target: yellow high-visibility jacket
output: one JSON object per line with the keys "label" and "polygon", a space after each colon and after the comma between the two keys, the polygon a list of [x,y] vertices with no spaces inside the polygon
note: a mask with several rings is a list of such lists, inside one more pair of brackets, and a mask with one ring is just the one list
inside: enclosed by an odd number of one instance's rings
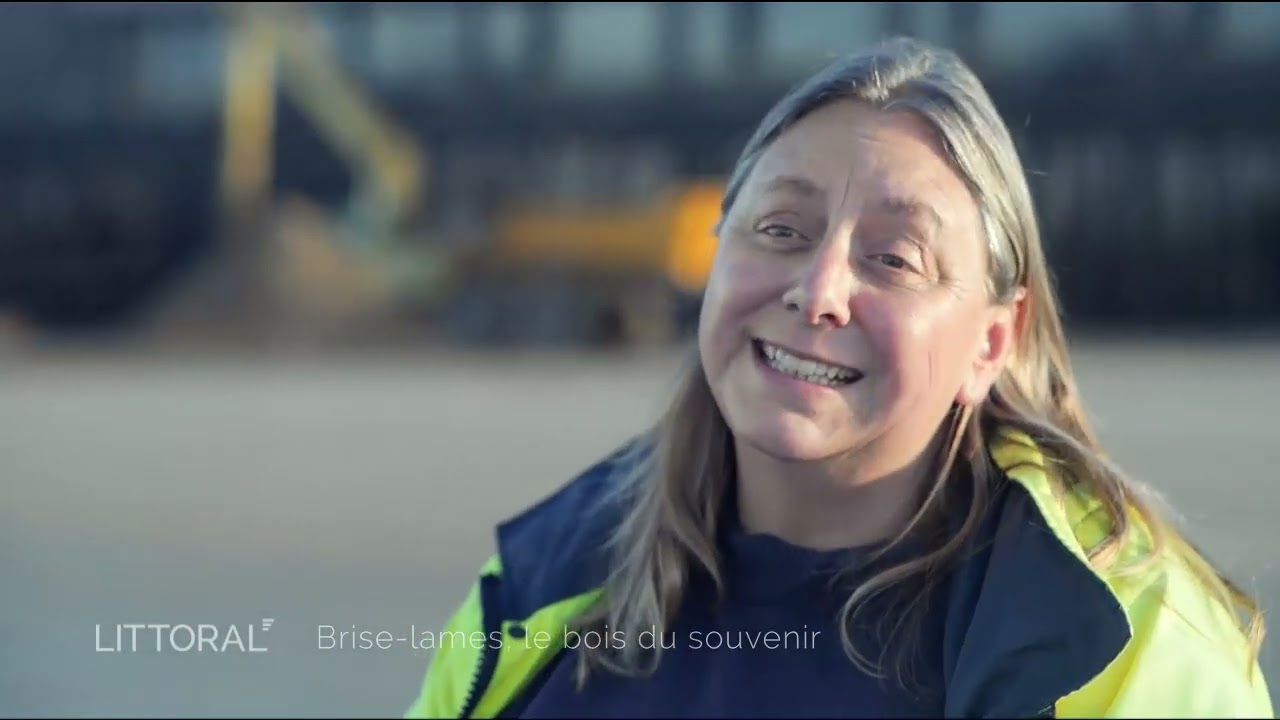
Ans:
{"label": "yellow high-visibility jacket", "polygon": [[[1088,563],[1085,551],[1106,534],[1097,501],[1077,491],[1062,491],[1033,441],[1021,433],[1004,430],[995,435],[988,450],[1003,476],[975,551],[955,569],[948,616],[967,626],[949,629],[945,706],[946,717],[1274,717],[1267,684],[1232,616],[1210,598],[1180,555],[1168,552],[1138,575],[1103,574]],[[481,569],[479,578],[446,625],[408,717],[495,717],[529,691],[531,681],[562,649],[559,643],[530,643],[528,636],[563,638],[563,629],[599,598],[606,565],[599,551],[610,528],[609,514],[596,512],[602,493],[634,455],[620,450],[589,469],[553,495],[498,528],[498,550]],[[1123,553],[1144,552],[1143,535],[1137,535]]]}

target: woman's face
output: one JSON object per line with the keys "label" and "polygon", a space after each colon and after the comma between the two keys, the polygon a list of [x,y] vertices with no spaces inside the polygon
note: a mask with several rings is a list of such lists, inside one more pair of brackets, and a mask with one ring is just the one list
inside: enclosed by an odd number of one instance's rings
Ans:
{"label": "woman's face", "polygon": [[707,285],[699,331],[699,348],[710,387],[735,437],[770,455],[790,460],[818,460],[876,449],[889,454],[883,460],[908,462],[927,447],[954,402],[976,403],[986,395],[1011,338],[1012,312],[991,304],[987,287],[987,256],[977,207],[963,180],[949,166],[926,121],[905,112],[885,113],[851,101],[838,101],[811,113],[776,140],[761,156],[722,225],[716,259]]}

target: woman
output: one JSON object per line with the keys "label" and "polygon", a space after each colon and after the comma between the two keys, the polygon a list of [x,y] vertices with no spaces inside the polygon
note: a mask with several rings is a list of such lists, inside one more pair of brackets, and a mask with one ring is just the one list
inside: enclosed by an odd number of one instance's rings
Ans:
{"label": "woman", "polygon": [[1079,405],[1027,185],[1009,135],[981,84],[953,55],[904,39],[837,62],[799,86],[769,112],[741,155],[723,198],[717,255],[700,318],[696,351],[669,410],[657,426],[498,530],[498,550],[443,635],[411,716],[931,716],[935,717],[1272,716],[1269,695],[1255,659],[1262,628],[1256,607],[1158,516],[1147,496],[1109,464]]}

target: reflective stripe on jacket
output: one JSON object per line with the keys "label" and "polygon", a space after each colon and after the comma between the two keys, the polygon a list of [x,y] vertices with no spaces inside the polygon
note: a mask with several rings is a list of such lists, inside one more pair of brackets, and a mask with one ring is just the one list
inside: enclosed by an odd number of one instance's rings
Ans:
{"label": "reflective stripe on jacket", "polygon": [[[1105,516],[1095,499],[1059,489],[1035,444],[1024,434],[1006,430],[996,435],[988,450],[1008,482],[981,533],[983,549],[956,569],[947,617],[958,618],[947,630],[945,715],[951,717],[1274,717],[1266,683],[1231,615],[1211,600],[1182,558],[1167,553],[1139,575],[1102,575],[1087,562],[1085,550],[1106,535]],[[565,627],[599,598],[607,567],[599,552],[615,518],[596,510],[610,479],[635,459],[627,447],[614,453],[532,508],[497,528],[498,547],[441,633],[418,696],[406,717],[494,717],[510,705],[560,650]],[[1145,548],[1139,534],[1121,554],[1141,553]]]}

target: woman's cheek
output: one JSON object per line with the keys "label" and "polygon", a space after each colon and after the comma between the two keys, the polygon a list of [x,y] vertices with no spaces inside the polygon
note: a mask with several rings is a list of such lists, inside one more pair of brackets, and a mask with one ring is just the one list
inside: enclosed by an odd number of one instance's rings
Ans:
{"label": "woman's cheek", "polygon": [[872,349],[883,363],[891,365],[897,362],[902,355],[905,345],[909,344],[907,328],[903,326],[911,321],[902,314],[907,308],[889,294],[881,291],[865,291],[856,295],[853,303],[854,311],[854,321],[860,325],[864,334],[873,345]]}
{"label": "woman's cheek", "polygon": [[742,249],[736,249],[725,254],[716,272],[715,292],[719,300],[727,306],[737,309],[758,307],[767,303],[771,297],[776,296],[780,302],[791,273],[786,263],[780,259]]}
{"label": "woman's cheek", "polygon": [[888,291],[867,293],[855,299],[855,317],[869,343],[876,369],[893,376],[894,384],[903,389],[930,384],[935,371],[935,358],[938,352],[936,340],[943,325],[942,318],[927,307],[922,307],[917,295]]}

